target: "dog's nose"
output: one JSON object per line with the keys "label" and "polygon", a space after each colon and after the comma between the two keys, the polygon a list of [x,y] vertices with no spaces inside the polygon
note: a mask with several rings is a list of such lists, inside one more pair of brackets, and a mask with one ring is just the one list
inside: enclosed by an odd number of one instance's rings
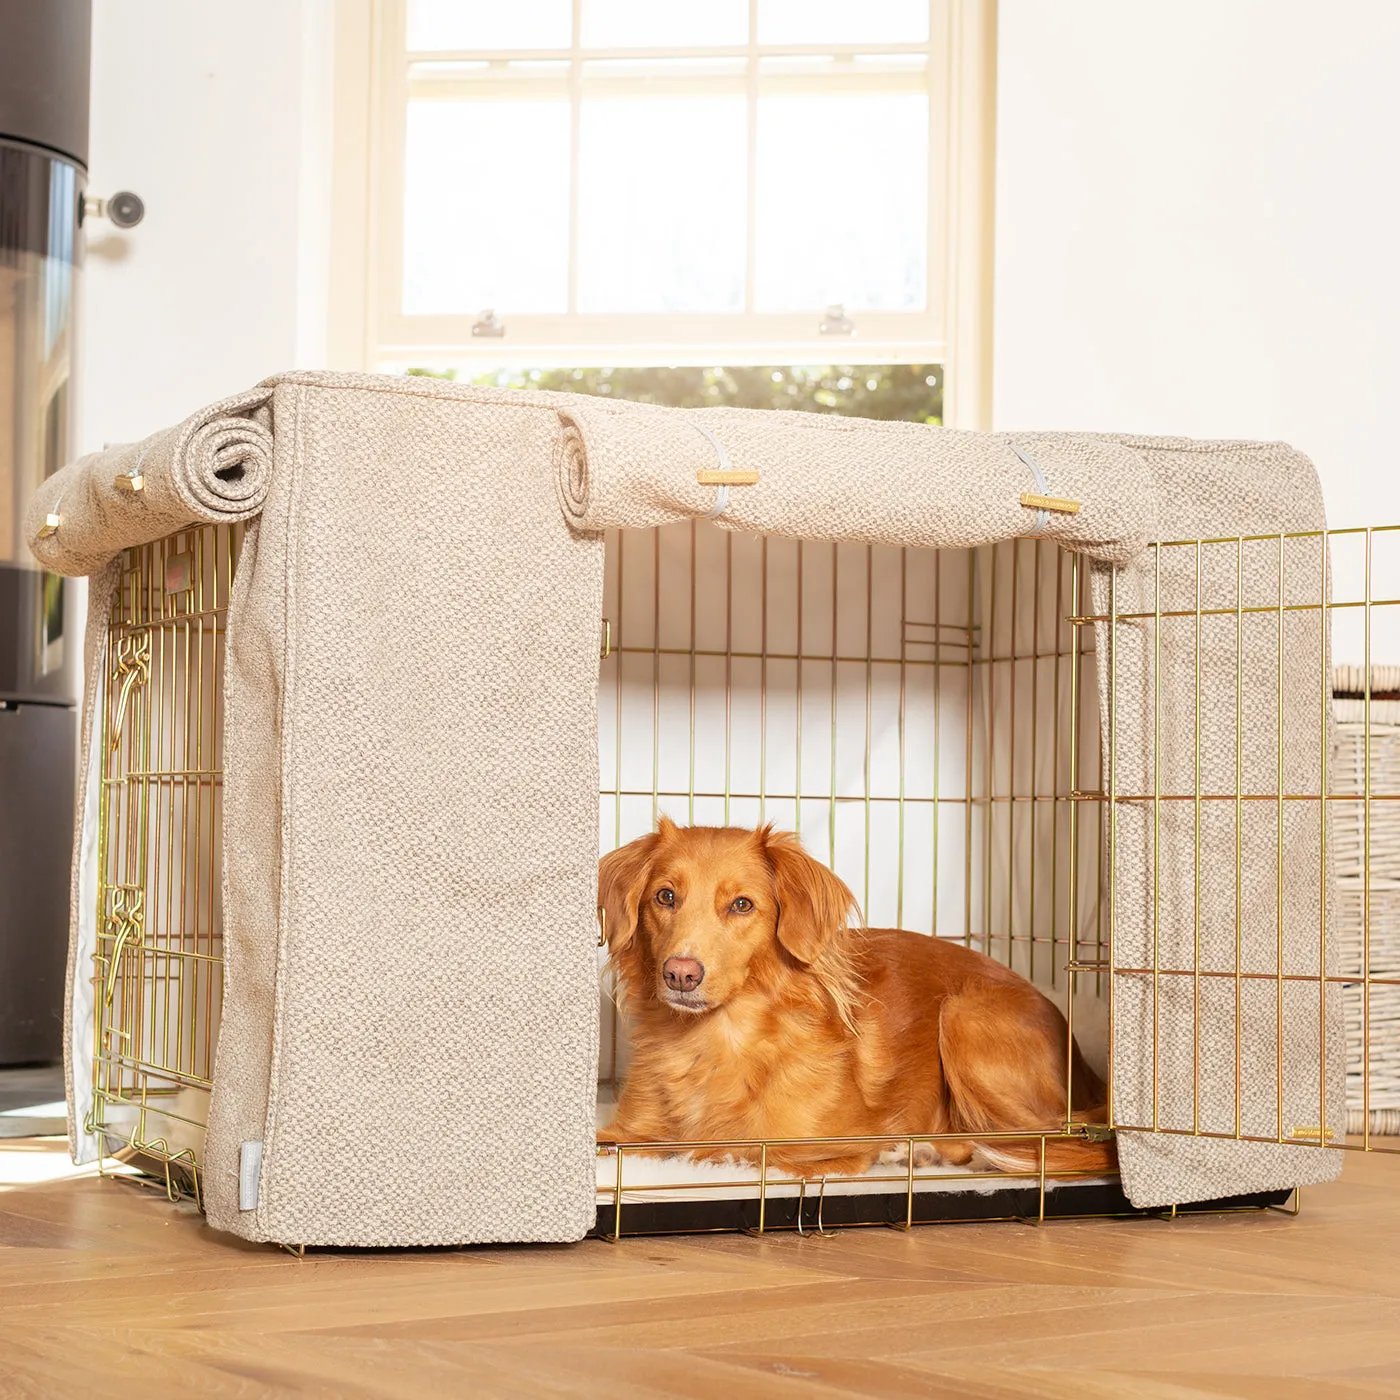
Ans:
{"label": "dog's nose", "polygon": [[694,990],[704,980],[705,970],[703,964],[696,959],[685,957],[670,957],[665,960],[662,971],[666,985],[673,990],[685,992]]}

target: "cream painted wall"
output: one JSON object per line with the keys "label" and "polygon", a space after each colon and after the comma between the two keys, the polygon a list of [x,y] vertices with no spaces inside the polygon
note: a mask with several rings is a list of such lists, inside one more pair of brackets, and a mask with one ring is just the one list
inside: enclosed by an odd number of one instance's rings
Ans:
{"label": "cream painted wall", "polygon": [[79,438],[82,450],[143,435],[281,369],[324,364],[329,226],[332,0],[241,0],[237,6],[180,0],[94,0],[91,193],[133,189],[147,201],[147,219],[129,232],[95,220],[89,227]]}
{"label": "cream painted wall", "polygon": [[1394,419],[1400,364],[1400,10],[1395,0],[1181,0],[1166,6],[1137,0],[1000,0],[994,391],[995,425],[1164,431],[1190,435],[1283,438],[1309,453],[1320,467],[1332,525],[1400,522],[1400,456]]}

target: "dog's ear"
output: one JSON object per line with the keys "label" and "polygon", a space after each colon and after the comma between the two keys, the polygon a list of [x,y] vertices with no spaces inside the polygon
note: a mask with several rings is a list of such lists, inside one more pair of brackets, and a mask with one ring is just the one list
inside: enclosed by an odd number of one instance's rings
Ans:
{"label": "dog's ear", "polygon": [[652,858],[661,838],[660,833],[649,833],[605,855],[599,863],[598,904],[603,913],[604,929],[610,953],[619,954],[633,942],[637,928],[640,899],[649,875]]}
{"label": "dog's ear", "polygon": [[765,826],[758,834],[773,875],[779,911],[776,928],[777,938],[787,952],[804,964],[813,964],[829,941],[845,932],[857,901],[849,888],[830,870],[805,852],[795,834],[775,831]]}

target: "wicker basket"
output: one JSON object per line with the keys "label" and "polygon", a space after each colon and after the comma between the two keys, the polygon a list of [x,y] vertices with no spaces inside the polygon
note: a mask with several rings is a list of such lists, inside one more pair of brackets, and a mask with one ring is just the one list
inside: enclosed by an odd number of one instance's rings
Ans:
{"label": "wicker basket", "polygon": [[[1369,962],[1367,966],[1365,904],[1366,816],[1364,803],[1340,802],[1333,805],[1332,837],[1338,883],[1338,905],[1335,921],[1343,973],[1362,979],[1343,988],[1346,1012],[1348,1132],[1364,1132],[1368,1049],[1370,1132],[1385,1135],[1400,1134],[1400,985],[1377,985],[1375,979],[1400,979],[1400,800],[1371,801],[1369,831],[1370,900]],[[1330,788],[1334,794],[1365,793],[1366,711],[1364,671],[1359,667],[1338,667],[1334,674],[1336,735]],[[1372,797],[1400,798],[1400,699],[1374,697],[1400,693],[1400,667],[1373,667],[1370,712],[1370,785]],[[1369,995],[1364,981],[1369,972]]]}

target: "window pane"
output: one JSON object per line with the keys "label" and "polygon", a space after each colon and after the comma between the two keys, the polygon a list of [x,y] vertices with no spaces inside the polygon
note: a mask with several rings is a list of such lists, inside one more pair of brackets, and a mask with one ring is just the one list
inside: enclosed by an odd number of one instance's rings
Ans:
{"label": "window pane", "polygon": [[567,101],[527,101],[415,102],[408,105],[405,182],[403,311],[407,314],[467,314],[490,308],[505,314],[563,312],[567,305],[567,247],[569,208],[569,109]]}
{"label": "window pane", "polygon": [[762,44],[849,44],[923,42],[929,37],[929,0],[825,0],[756,0],[759,6],[758,39]]}
{"label": "window pane", "polygon": [[743,45],[747,42],[748,0],[692,0],[688,3],[666,0],[582,0],[582,45],[591,48],[640,47],[723,46]]}
{"label": "window pane", "polygon": [[760,99],[758,128],[756,302],[760,311],[815,310],[838,302],[848,309],[915,310],[926,305],[928,106],[924,94],[868,96],[777,96]]}
{"label": "window pane", "polygon": [[745,221],[745,102],[741,96],[683,99],[585,99],[581,132],[579,309],[594,312],[705,312],[742,310],[744,297]]}
{"label": "window pane", "polygon": [[407,50],[413,51],[524,48],[568,48],[571,42],[572,0],[511,0],[507,5],[499,0],[408,0],[407,23]]}
{"label": "window pane", "polygon": [[[894,365],[809,365],[639,368],[621,367],[534,368],[504,367],[469,375],[464,382],[490,387],[564,391],[685,408],[719,407],[768,408],[841,414],[886,420],[941,423],[943,408],[941,365]],[[432,369],[418,368],[409,373],[435,373]]]}

